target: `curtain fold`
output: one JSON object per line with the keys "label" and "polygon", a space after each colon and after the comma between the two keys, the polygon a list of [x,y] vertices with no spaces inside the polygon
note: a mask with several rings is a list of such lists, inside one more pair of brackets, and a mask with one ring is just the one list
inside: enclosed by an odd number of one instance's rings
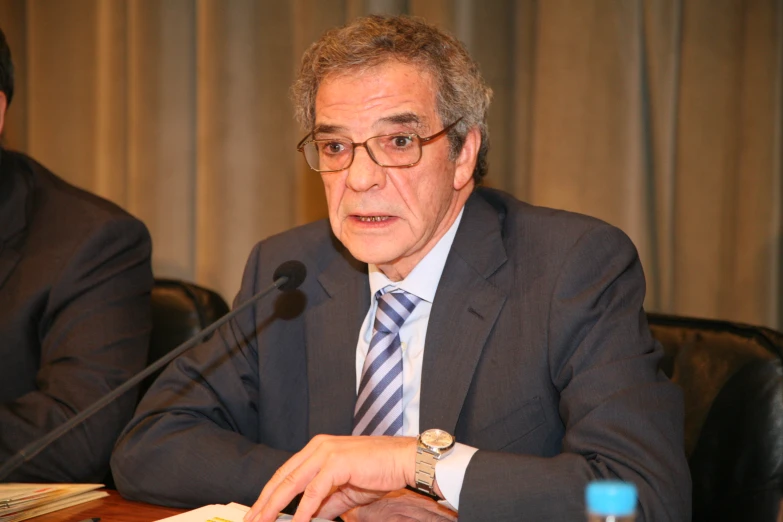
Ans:
{"label": "curtain fold", "polygon": [[[164,2],[132,1],[127,3],[127,19],[128,65],[124,81],[127,85],[126,118],[123,123],[127,126],[128,210],[143,220],[149,227],[153,237],[154,269],[156,275],[195,279],[196,213],[196,113],[196,94],[199,88],[196,83],[196,5],[189,0],[168,0]],[[100,172],[104,176],[112,176],[110,172]],[[97,1],[97,5],[113,2]]]}
{"label": "curtain fold", "polygon": [[769,292],[775,291],[774,273],[780,265],[779,253],[772,247],[780,241],[781,224],[774,217],[782,200],[772,190],[782,174],[773,159],[782,145],[774,129],[780,120],[779,60],[781,35],[779,23],[781,3],[773,0],[748,2],[718,2],[712,10],[698,2],[685,2],[683,12],[683,27],[674,185],[674,274],[672,308],[675,313],[728,317],[743,321],[774,324],[775,310],[769,306]]}
{"label": "curtain fold", "polygon": [[146,222],[153,236],[155,275],[188,279],[216,289],[230,300],[235,295],[249,250],[259,239],[327,215],[320,176],[309,170],[293,146],[308,131],[295,124],[288,95],[302,53],[324,30],[368,13],[419,15],[454,33],[469,48],[496,94],[489,115],[491,141],[489,185],[507,190],[528,202],[591,214],[624,229],[638,247],[648,279],[647,309],[783,327],[783,223],[783,0],[344,0],[68,0],[0,0],[0,24],[9,39],[17,69],[17,93],[6,119],[5,145],[28,153],[71,182],[117,202]]}
{"label": "curtain fold", "polygon": [[642,49],[640,72],[642,76],[643,162],[647,216],[647,240],[653,254],[648,259],[648,272],[655,275],[648,283],[649,302],[662,310],[673,310],[674,270],[674,221],[673,210],[675,163],[677,156],[677,113],[679,104],[680,50],[682,39],[682,0],[645,2],[641,13]]}

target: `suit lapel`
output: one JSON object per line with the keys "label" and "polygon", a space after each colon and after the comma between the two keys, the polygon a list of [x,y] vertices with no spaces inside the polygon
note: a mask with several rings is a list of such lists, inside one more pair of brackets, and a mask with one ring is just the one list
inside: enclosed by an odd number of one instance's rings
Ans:
{"label": "suit lapel", "polygon": [[20,238],[27,226],[32,206],[32,200],[33,188],[27,172],[15,172],[16,165],[10,153],[0,150],[0,289],[21,258],[19,247],[21,243]]}
{"label": "suit lapel", "polygon": [[498,212],[475,193],[469,200],[445,266],[433,304],[426,338],[422,373],[420,419],[420,431],[432,428],[440,428],[453,433],[484,346],[506,300],[506,293],[487,280],[508,260],[502,241]]}
{"label": "suit lapel", "polygon": [[310,309],[306,317],[307,364],[309,388],[309,433],[311,438],[320,433],[349,435],[352,431],[353,413],[356,397],[356,347],[360,328],[370,304],[369,287],[366,265],[338,256],[318,278],[327,295],[324,301]]}
{"label": "suit lapel", "polygon": [[10,245],[6,246],[0,243],[0,289],[2,288],[8,277],[18,263],[21,257],[20,251]]}

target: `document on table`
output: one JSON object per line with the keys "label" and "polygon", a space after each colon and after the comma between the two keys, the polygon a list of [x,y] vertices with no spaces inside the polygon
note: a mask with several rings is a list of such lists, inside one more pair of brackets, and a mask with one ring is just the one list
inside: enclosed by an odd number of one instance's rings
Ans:
{"label": "document on table", "polygon": [[[156,521],[157,522],[242,522],[244,516],[250,508],[241,504],[233,503],[223,505],[216,504],[205,506],[191,511]],[[277,519],[277,522],[290,521],[293,516],[281,514]],[[324,519],[313,518],[312,522],[330,522]]]}
{"label": "document on table", "polygon": [[107,492],[95,491],[105,486],[101,484],[43,484],[21,483],[0,484],[0,522],[17,522],[107,496]]}

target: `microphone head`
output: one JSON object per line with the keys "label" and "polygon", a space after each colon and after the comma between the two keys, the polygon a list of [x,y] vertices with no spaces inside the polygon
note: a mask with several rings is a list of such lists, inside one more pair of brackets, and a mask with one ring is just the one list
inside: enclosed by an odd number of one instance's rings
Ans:
{"label": "microphone head", "polygon": [[273,279],[275,281],[282,277],[287,277],[286,281],[277,287],[282,291],[289,291],[298,288],[305,279],[307,274],[306,266],[302,262],[295,260],[290,260],[281,264],[274,272]]}

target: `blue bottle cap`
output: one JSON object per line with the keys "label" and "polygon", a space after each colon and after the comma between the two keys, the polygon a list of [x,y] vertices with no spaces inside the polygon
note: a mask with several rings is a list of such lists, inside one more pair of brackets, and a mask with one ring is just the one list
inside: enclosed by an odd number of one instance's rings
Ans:
{"label": "blue bottle cap", "polygon": [[618,481],[606,481],[595,481],[588,484],[585,494],[587,508],[590,513],[601,515],[607,515],[624,516],[633,515],[635,511],[637,500],[637,491],[634,484]]}

